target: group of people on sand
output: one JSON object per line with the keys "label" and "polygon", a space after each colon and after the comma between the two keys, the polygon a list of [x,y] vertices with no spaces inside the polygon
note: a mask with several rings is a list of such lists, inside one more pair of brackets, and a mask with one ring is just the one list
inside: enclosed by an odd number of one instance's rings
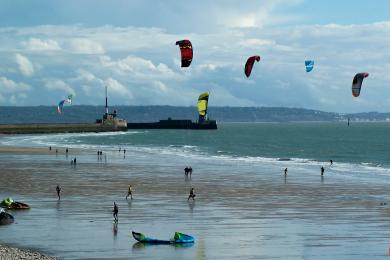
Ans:
{"label": "group of people on sand", "polygon": [[[325,169],[322,165],[320,169],[321,173],[321,176],[323,176],[325,171]],[[288,168],[285,168],[284,171],[284,175],[287,176]],[[333,164],[333,160],[331,158],[330,162],[330,166],[334,165]]]}
{"label": "group of people on sand", "polygon": [[191,175],[190,176],[192,175],[192,171],[193,171],[191,166],[188,166],[184,168],[185,176]]}

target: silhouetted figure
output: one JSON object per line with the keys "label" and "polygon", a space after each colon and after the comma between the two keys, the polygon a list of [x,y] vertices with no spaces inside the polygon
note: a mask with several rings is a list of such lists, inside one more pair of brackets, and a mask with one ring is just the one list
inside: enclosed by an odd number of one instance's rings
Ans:
{"label": "silhouetted figure", "polygon": [[132,185],[129,185],[128,192],[126,197],[126,201],[129,195],[131,198],[132,199],[133,199],[132,194]]}
{"label": "silhouetted figure", "polygon": [[53,150],[52,149],[51,145],[50,147],[49,145],[49,151]]}
{"label": "silhouetted figure", "polygon": [[285,167],[284,174],[287,175],[288,169],[286,168]]}
{"label": "silhouetted figure", "polygon": [[56,149],[56,154],[58,154],[58,149]]}
{"label": "silhouetted figure", "polygon": [[192,172],[192,168],[191,165],[188,169],[188,171],[191,178]]}
{"label": "silhouetted figure", "polygon": [[59,185],[56,186],[57,197],[58,195],[58,200],[62,199],[61,198],[60,193],[61,193],[61,189]]}
{"label": "silhouetted figure", "polygon": [[118,207],[116,203],[114,201],[114,206],[113,213],[114,221],[117,222],[118,220]]}
{"label": "silhouetted figure", "polygon": [[126,149],[123,150],[124,154],[126,154]]}
{"label": "silhouetted figure", "polygon": [[333,160],[331,158],[330,162],[330,165],[333,165]]}
{"label": "silhouetted figure", "polygon": [[184,170],[186,177],[188,175],[189,169],[188,167],[185,167]]}
{"label": "silhouetted figure", "polygon": [[66,154],[68,154],[68,148],[66,148]]}
{"label": "silhouetted figure", "polygon": [[324,172],[325,170],[323,166],[321,168],[321,176],[325,175],[324,174]]}
{"label": "silhouetted figure", "polygon": [[77,163],[76,156],[73,161],[74,166],[76,166],[76,161]]}
{"label": "silhouetted figure", "polygon": [[195,200],[195,196],[196,196],[194,193],[194,188],[192,188],[191,187],[189,196],[187,200],[189,200],[191,197],[194,201]]}
{"label": "silhouetted figure", "polygon": [[121,152],[121,147],[119,147],[119,152]]}

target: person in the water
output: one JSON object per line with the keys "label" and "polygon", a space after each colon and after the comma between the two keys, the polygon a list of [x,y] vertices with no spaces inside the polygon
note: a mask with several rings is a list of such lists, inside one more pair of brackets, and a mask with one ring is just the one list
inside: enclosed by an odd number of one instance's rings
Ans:
{"label": "person in the water", "polygon": [[288,169],[286,168],[285,167],[284,174],[287,175]]}
{"label": "person in the water", "polygon": [[60,192],[61,194],[61,189],[59,185],[57,185],[56,190],[58,198],[59,201],[61,199]]}
{"label": "person in the water", "polygon": [[113,213],[114,221],[117,222],[118,220],[118,207],[116,203],[114,201],[114,206]]}
{"label": "person in the water", "polygon": [[324,174],[324,172],[325,170],[323,166],[321,168],[321,176],[325,175]]}
{"label": "person in the water", "polygon": [[195,196],[196,196],[194,193],[194,188],[192,188],[190,189],[190,193],[188,199],[188,201],[191,197],[194,201],[195,200]]}
{"label": "person in the water", "polygon": [[132,185],[129,185],[127,196],[126,197],[126,201],[130,195],[132,201],[132,198],[133,200],[132,193],[133,189],[132,191]]}

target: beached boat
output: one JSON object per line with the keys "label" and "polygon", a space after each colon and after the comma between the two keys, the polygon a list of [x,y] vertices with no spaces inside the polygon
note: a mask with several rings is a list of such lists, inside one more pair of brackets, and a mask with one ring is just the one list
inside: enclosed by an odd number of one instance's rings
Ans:
{"label": "beached boat", "polygon": [[179,244],[190,243],[194,243],[194,239],[193,237],[179,232],[175,232],[174,238],[173,238],[169,240],[163,240],[152,238],[147,237],[141,233],[136,232],[132,231],[132,236],[133,234],[134,239],[142,243],[157,244]]}
{"label": "beached boat", "polygon": [[0,210],[0,225],[5,225],[10,224],[14,222],[14,217],[10,214],[6,212],[1,209]]}

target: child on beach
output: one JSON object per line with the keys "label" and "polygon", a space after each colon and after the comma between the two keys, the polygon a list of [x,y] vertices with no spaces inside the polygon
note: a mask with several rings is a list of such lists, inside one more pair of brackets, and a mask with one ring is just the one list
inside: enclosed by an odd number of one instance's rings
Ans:
{"label": "child on beach", "polygon": [[118,222],[118,215],[117,217],[118,213],[118,207],[116,203],[114,201],[114,206],[113,213],[114,221],[117,222]]}
{"label": "child on beach", "polygon": [[189,196],[187,200],[188,200],[188,202],[191,197],[194,201],[195,200],[195,196],[196,196],[194,193],[194,188],[192,188],[191,187]]}
{"label": "child on beach", "polygon": [[131,201],[133,199],[132,196],[132,185],[129,185],[128,192],[126,198],[127,201],[128,196],[131,196]]}

